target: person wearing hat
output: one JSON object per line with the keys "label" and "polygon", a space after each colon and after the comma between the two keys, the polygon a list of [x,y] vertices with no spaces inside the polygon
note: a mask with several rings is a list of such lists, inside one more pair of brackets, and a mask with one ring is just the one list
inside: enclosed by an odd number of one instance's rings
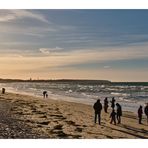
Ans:
{"label": "person wearing hat", "polygon": [[95,113],[95,118],[94,122],[96,123],[97,119],[97,115],[98,117],[98,122],[100,126],[101,122],[101,116],[102,104],[100,103],[100,99],[97,100],[97,101],[93,106]]}

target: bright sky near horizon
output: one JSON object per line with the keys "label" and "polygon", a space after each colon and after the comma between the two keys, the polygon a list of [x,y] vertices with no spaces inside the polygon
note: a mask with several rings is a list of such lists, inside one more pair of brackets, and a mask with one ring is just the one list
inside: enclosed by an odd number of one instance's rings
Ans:
{"label": "bright sky near horizon", "polygon": [[60,79],[64,78],[81,79],[102,79],[114,81],[148,81],[148,10],[51,10],[53,9],[47,10],[42,9],[40,10],[21,10],[10,9],[6,10],[0,10],[0,78],[15,78],[28,79],[31,77],[34,79]]}

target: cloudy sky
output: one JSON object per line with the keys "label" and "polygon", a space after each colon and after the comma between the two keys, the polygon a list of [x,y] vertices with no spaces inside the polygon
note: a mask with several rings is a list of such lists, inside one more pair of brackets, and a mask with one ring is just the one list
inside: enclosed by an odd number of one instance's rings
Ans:
{"label": "cloudy sky", "polygon": [[0,10],[0,78],[15,78],[28,79],[31,77],[34,79],[57,79],[61,78],[84,79],[104,79],[114,81],[148,81],[148,10]]}

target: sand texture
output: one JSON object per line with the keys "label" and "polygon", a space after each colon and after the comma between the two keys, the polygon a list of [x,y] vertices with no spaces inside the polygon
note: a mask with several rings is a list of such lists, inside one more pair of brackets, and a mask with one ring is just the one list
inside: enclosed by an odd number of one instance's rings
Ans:
{"label": "sand texture", "polygon": [[111,138],[115,139],[120,138],[126,138],[130,139],[141,138],[148,138],[148,126],[146,120],[147,119],[143,119],[143,124],[139,126],[137,117],[134,113],[128,112],[123,112],[122,120],[122,124],[114,125],[110,123],[109,113],[104,113],[104,110],[102,110],[102,115],[101,126],[94,124],[94,112],[92,106],[81,104],[55,100],[39,98],[34,97],[25,95],[7,93],[5,94],[0,94],[0,138],[13,138],[17,139],[20,138],[24,138],[28,139],[29,138],[33,139],[37,138],[62,139],[102,139]]}

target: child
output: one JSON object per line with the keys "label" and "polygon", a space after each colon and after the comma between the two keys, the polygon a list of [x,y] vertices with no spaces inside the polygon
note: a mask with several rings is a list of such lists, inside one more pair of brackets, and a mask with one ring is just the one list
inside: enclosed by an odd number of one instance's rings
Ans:
{"label": "child", "polygon": [[111,121],[110,123],[112,124],[113,121],[116,126],[116,113],[114,109],[113,109],[110,115]]}

